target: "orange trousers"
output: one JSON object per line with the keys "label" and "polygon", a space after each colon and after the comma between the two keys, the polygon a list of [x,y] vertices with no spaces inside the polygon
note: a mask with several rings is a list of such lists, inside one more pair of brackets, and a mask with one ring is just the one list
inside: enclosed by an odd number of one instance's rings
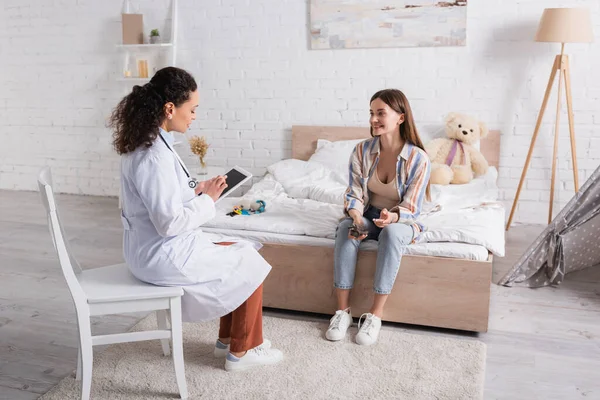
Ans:
{"label": "orange trousers", "polygon": [[[261,284],[249,298],[236,309],[232,312],[220,318],[219,339],[231,338],[230,347],[230,352],[243,352],[263,344],[262,325],[262,315],[263,285]],[[236,242],[218,242],[214,244],[228,246]]]}
{"label": "orange trousers", "polygon": [[220,318],[219,339],[231,338],[230,347],[230,352],[243,352],[263,344],[262,323],[262,315],[263,285],[261,284],[249,298],[236,309],[232,312]]}

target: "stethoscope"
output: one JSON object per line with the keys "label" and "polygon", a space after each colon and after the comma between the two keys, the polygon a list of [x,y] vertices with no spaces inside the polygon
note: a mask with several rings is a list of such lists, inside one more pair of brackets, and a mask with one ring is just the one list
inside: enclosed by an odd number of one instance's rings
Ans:
{"label": "stethoscope", "polygon": [[177,153],[172,149],[164,138],[160,132],[159,135],[162,140],[167,147],[176,157],[178,161],[185,173],[188,178],[188,186],[193,189],[194,189],[198,186],[198,182],[196,178],[190,176],[190,174]]}

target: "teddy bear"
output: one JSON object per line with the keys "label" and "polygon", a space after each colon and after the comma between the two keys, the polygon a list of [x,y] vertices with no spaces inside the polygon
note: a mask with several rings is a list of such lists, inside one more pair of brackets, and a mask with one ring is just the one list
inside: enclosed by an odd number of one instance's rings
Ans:
{"label": "teddy bear", "polygon": [[488,129],[486,124],[470,116],[461,113],[451,112],[445,118],[445,131],[447,137],[434,139],[426,145],[426,151],[430,158],[432,163],[430,183],[443,185],[454,184],[465,184],[470,182],[473,178],[486,174],[488,170],[488,162],[474,144],[488,135]]}

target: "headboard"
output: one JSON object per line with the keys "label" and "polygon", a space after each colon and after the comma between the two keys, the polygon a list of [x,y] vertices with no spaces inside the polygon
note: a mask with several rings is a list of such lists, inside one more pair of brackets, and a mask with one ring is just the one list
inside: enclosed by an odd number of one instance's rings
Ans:
{"label": "headboard", "polygon": [[[348,140],[364,138],[370,138],[369,127],[346,127],[324,126],[308,126],[294,125],[292,128],[292,158],[307,161],[315,151],[318,139],[323,139],[331,141]],[[488,136],[481,140],[480,145],[480,150],[483,155],[491,166],[498,168],[500,155],[500,131],[490,130]]]}

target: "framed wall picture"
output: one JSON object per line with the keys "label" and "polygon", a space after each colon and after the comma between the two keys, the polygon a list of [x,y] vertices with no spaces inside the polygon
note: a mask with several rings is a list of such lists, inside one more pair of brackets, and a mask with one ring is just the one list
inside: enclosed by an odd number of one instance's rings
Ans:
{"label": "framed wall picture", "polygon": [[407,1],[389,0],[311,0],[310,14],[311,34],[311,49],[374,48],[395,47],[466,46],[467,0],[438,1],[428,0],[411,0]]}

